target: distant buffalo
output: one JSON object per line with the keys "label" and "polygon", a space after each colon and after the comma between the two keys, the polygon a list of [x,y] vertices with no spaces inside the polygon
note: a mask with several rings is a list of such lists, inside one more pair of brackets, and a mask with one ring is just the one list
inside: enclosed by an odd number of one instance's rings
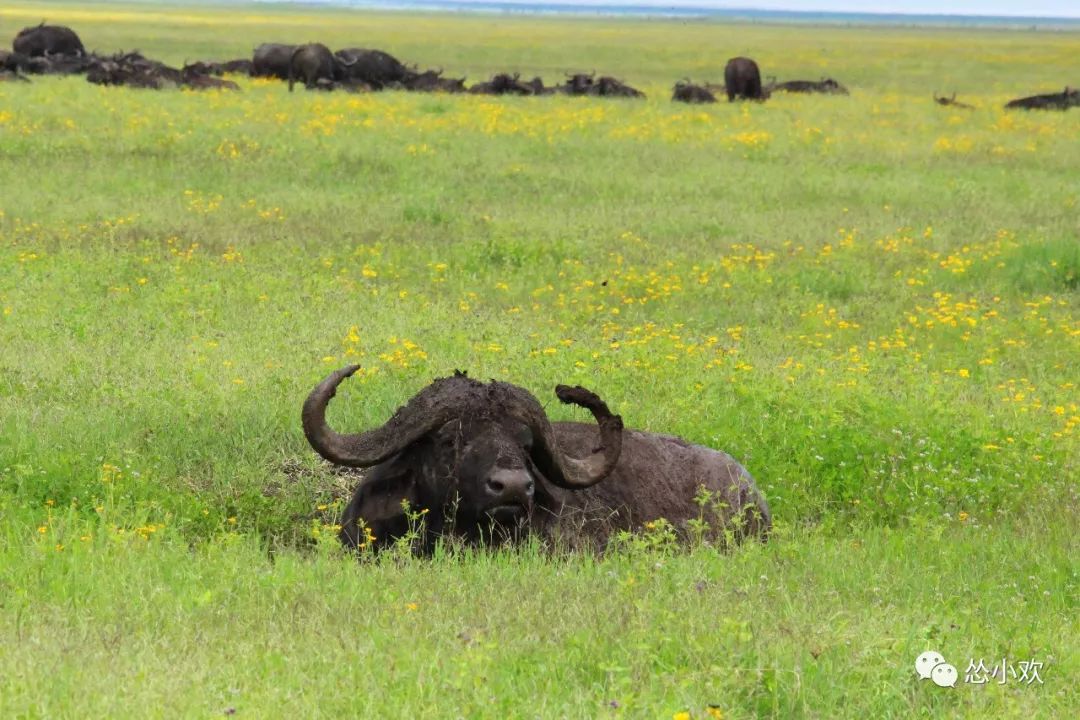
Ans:
{"label": "distant buffalo", "polygon": [[206,61],[197,61],[193,63],[188,63],[184,65],[183,70],[199,75],[204,76],[210,75],[219,76],[226,74],[250,74],[253,66],[252,60],[246,59],[237,59],[224,62]]}
{"label": "distant buffalo", "polygon": [[500,95],[514,95],[525,96],[535,94],[534,87],[519,80],[519,74],[500,73],[493,76],[491,80],[474,84],[467,90],[471,94]]}
{"label": "distant buffalo", "polygon": [[589,74],[580,73],[567,75],[567,82],[563,85],[556,88],[556,92],[573,95],[586,95],[595,82],[595,71]]}
{"label": "distant buffalo", "polygon": [[1080,106],[1080,90],[1066,86],[1063,92],[1025,97],[1010,101],[1005,105],[1005,109],[1021,109],[1066,110],[1071,107]]}
{"label": "distant buffalo", "polygon": [[297,46],[277,43],[262,43],[254,51],[250,73],[252,77],[271,77],[288,81],[290,61]]}
{"label": "distant buffalo", "polygon": [[225,62],[203,61],[197,61],[193,63],[186,63],[182,69],[186,72],[194,75],[205,76],[220,76],[227,73],[232,74],[250,74],[253,64],[251,60],[245,59],[238,59]]}
{"label": "distant buffalo", "polygon": [[86,75],[87,82],[100,85],[119,85],[147,89],[160,89],[177,88],[184,84],[184,76],[182,71],[146,57],[137,51],[116,53],[110,57],[95,57]]}
{"label": "distant buffalo", "polygon": [[6,50],[0,49],[0,82],[5,81],[18,81],[29,82],[29,79],[20,74],[19,55]]}
{"label": "distant buffalo", "polygon": [[549,87],[545,87],[542,78],[537,75],[530,80],[523,83],[532,89],[534,95],[549,95],[553,93],[554,89]]}
{"label": "distant buffalo", "polygon": [[235,59],[221,63],[222,74],[245,74],[250,75],[253,68],[253,61],[246,59]]}
{"label": "distant buffalo", "polygon": [[192,64],[178,70],[159,61],[148,58],[137,52],[120,52],[108,57],[88,56],[87,81],[94,84],[130,87],[148,89],[167,89],[185,87],[196,89],[221,89],[238,90],[239,86],[233,82],[203,73],[207,70],[204,64]]}
{"label": "distant buffalo", "polygon": [[561,94],[580,96],[645,98],[645,94],[613,77],[607,76],[596,78],[594,72],[589,74],[579,73],[567,76],[567,81],[564,85],[553,88],[549,91]]}
{"label": "distant buffalo", "polygon": [[303,80],[307,89],[314,89],[319,81],[337,82],[343,80],[348,75],[348,68],[358,61],[354,60],[344,60],[332,54],[328,47],[320,43],[310,43],[296,48],[291,56],[288,75],[289,91],[292,93],[295,79]]}
{"label": "distant buffalo", "polygon": [[71,29],[65,26],[57,26],[47,25],[43,22],[37,26],[24,28],[16,36],[13,42],[13,49],[16,53],[20,53],[33,57],[52,55],[85,55],[85,49],[77,34]]}
{"label": "distant buffalo", "polygon": [[645,94],[639,90],[632,87],[613,77],[607,76],[603,76],[594,82],[588,90],[586,94],[591,96],[608,97],[645,98]]}
{"label": "distant buffalo", "polygon": [[383,51],[360,48],[346,48],[337,51],[334,55],[344,69],[344,79],[366,83],[378,91],[398,83],[402,87],[406,86],[408,80],[417,74],[390,54]]}
{"label": "distant buffalo", "polygon": [[48,58],[42,57],[32,57],[23,53],[0,50],[0,67],[12,73],[43,74],[47,72],[51,64]]}
{"label": "distant buffalo", "polygon": [[705,87],[693,84],[689,80],[677,82],[673,89],[672,101],[693,104],[700,104],[713,103],[717,102],[715,95]]}
{"label": "distant buffalo", "polygon": [[729,103],[737,98],[763,101],[769,97],[768,92],[763,88],[760,71],[756,62],[749,58],[743,57],[735,57],[728,61],[725,68],[725,85]]}
{"label": "distant buffalo", "polygon": [[848,90],[834,79],[830,78],[823,78],[818,81],[799,80],[787,81],[779,83],[770,83],[767,89],[772,92],[810,93],[831,94],[849,95]]}
{"label": "distant buffalo", "polygon": [[440,71],[429,70],[422,73],[414,74],[404,82],[403,86],[407,90],[417,92],[434,92],[457,93],[465,92],[465,78],[443,78]]}
{"label": "distant buffalo", "polygon": [[81,73],[86,71],[94,60],[93,55],[65,55],[33,56],[19,52],[0,51],[0,68],[14,73],[37,74],[58,74],[63,75]]}
{"label": "distant buffalo", "polygon": [[213,62],[197,61],[193,63],[187,63],[183,66],[182,71],[193,76],[205,76],[212,75],[219,76],[224,73],[224,69],[221,63]]}

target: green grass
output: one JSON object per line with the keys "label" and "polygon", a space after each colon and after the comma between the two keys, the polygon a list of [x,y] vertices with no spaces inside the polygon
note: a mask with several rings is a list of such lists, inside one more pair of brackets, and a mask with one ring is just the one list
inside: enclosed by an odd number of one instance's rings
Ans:
{"label": "green grass", "polygon": [[[91,49],[136,48],[169,61],[244,56],[260,41],[323,39],[331,45],[373,45],[474,80],[506,68],[555,80],[570,68],[613,73],[649,92],[648,102],[298,93],[241,78],[243,93],[136,92],[52,77],[0,88],[0,716],[209,715],[232,707],[256,717],[375,712],[436,716],[665,717],[719,703],[727,717],[1076,716],[1078,426],[1080,113],[1003,113],[1007,98],[1076,83],[1075,35],[1065,33],[734,26],[698,23],[401,15],[284,8],[231,9],[17,3],[0,9],[0,38],[42,19],[73,24]],[[552,401],[555,383],[581,383],[597,391],[633,427],[674,433],[730,452],[753,472],[774,510],[778,534],[766,547],[667,554],[636,545],[604,558],[545,558],[535,551],[357,563],[335,552],[330,530],[351,483],[315,460],[299,429],[299,404],[322,375],[350,361],[364,366],[331,407],[332,423],[351,430],[377,425],[429,380],[460,368],[527,386],[557,418],[581,417]],[[719,79],[725,58],[748,53],[781,78],[833,75],[852,89],[851,98],[778,97],[764,105],[673,106],[666,98],[677,78]],[[932,647],[959,666],[973,657],[1043,660],[1045,685],[936,688],[914,679],[913,657]],[[929,95],[952,90],[979,108],[966,114],[936,108]]]}
{"label": "green grass", "polygon": [[[115,716],[206,717],[234,708],[241,717],[409,716],[426,717],[671,717],[682,710],[704,718],[707,705],[718,705],[727,717],[1070,717],[1076,706],[1076,612],[1075,535],[1053,522],[1049,528],[921,527],[917,533],[868,528],[843,538],[783,531],[768,546],[752,545],[726,556],[707,549],[671,554],[626,552],[603,559],[545,557],[532,550],[441,557],[431,562],[388,557],[381,563],[342,561],[331,545],[316,553],[278,552],[268,559],[263,546],[248,535],[223,535],[190,549],[176,537],[101,536],[56,554],[51,535],[36,543],[9,535],[0,582],[6,597],[0,623],[4,685],[0,708],[5,717]],[[1043,661],[1042,684],[1017,682],[945,689],[914,679],[914,659],[927,648],[936,649],[964,675],[970,662]]]}

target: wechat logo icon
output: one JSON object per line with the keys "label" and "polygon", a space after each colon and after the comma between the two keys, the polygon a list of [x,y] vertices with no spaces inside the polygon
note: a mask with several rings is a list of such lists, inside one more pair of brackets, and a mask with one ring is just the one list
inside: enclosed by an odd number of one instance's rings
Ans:
{"label": "wechat logo icon", "polygon": [[947,663],[942,655],[935,651],[927,651],[918,656],[915,662],[915,670],[920,679],[930,679],[940,687],[955,687],[957,680],[957,669],[952,665]]}

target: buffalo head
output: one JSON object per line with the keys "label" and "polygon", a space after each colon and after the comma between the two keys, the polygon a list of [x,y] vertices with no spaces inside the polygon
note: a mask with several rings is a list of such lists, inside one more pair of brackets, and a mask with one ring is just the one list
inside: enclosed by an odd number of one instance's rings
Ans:
{"label": "buffalo head", "polygon": [[429,512],[425,541],[429,543],[439,534],[450,533],[473,540],[511,532],[529,522],[542,479],[561,489],[584,489],[597,483],[612,473],[622,449],[622,422],[596,395],[584,389],[558,386],[555,391],[560,400],[590,409],[599,426],[598,443],[582,456],[572,456],[563,451],[540,403],[526,390],[504,382],[481,383],[460,373],[436,381],[418,393],[382,426],[359,434],[339,434],[329,427],[325,418],[326,407],[340,383],[359,368],[351,365],[331,374],[312,391],[303,406],[302,418],[305,435],[314,449],[331,463],[371,469],[355,493],[342,519],[341,541],[354,547],[363,543],[360,519],[381,546],[406,533],[408,523],[401,503]]}

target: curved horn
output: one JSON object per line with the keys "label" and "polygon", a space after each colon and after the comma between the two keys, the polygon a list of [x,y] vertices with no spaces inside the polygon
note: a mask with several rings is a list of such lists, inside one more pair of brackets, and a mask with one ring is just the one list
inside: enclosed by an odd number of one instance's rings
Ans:
{"label": "curved horn", "polygon": [[600,429],[599,446],[586,458],[575,458],[565,455],[558,445],[552,426],[539,402],[529,393],[517,388],[517,413],[533,432],[535,446],[534,451],[534,460],[542,473],[555,485],[569,489],[582,489],[592,486],[607,477],[613,470],[621,453],[623,423],[621,416],[612,414],[604,402],[594,393],[584,388],[558,385],[555,393],[562,403],[575,404],[590,410]]}
{"label": "curved horn", "polygon": [[312,447],[322,456],[333,463],[354,467],[368,467],[387,459],[431,430],[444,424],[460,413],[460,407],[452,403],[454,394],[445,384],[454,382],[475,383],[462,374],[440,380],[417,393],[405,406],[401,408],[382,426],[359,434],[341,435],[332,430],[326,422],[325,413],[327,405],[341,382],[359,369],[360,365],[351,365],[333,372],[313,389],[303,405],[302,422],[305,435]]}

